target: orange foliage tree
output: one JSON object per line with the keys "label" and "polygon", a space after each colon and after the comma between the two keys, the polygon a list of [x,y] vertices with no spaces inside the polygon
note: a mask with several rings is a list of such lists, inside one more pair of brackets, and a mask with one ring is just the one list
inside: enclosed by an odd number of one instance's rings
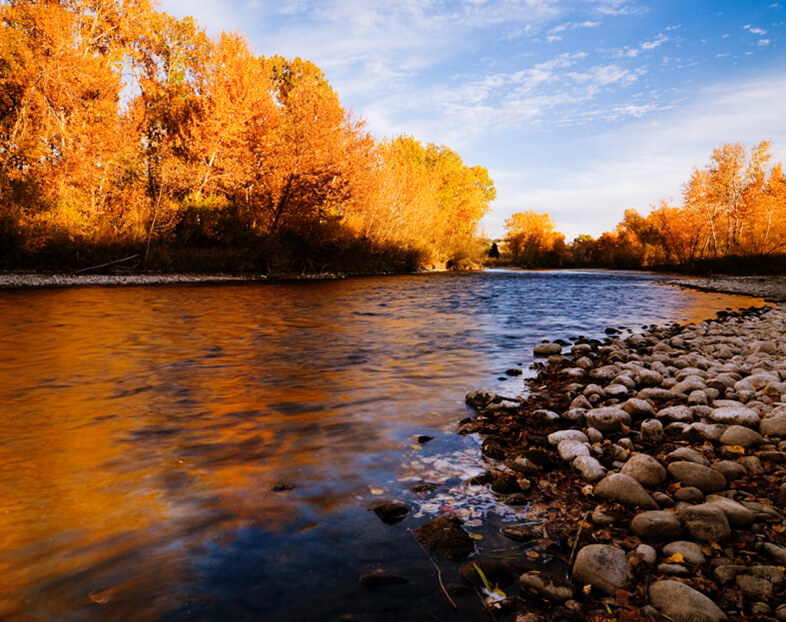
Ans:
{"label": "orange foliage tree", "polygon": [[565,248],[565,237],[555,229],[555,223],[547,213],[538,213],[533,210],[524,212],[514,213],[512,217],[506,220],[505,225],[507,232],[505,238],[506,248],[514,264],[526,267],[538,267],[559,265]]}

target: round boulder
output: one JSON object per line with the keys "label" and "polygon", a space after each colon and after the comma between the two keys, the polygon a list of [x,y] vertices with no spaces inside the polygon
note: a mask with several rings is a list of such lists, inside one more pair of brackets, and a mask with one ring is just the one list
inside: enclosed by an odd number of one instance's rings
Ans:
{"label": "round boulder", "polygon": [[627,475],[620,473],[613,473],[608,475],[596,485],[594,493],[600,498],[620,503],[627,506],[632,507],[638,506],[645,510],[658,510],[658,505],[637,480]]}
{"label": "round boulder", "polygon": [[662,465],[654,458],[647,454],[637,453],[630,456],[630,457],[621,470],[621,473],[632,477],[645,486],[651,487],[662,483],[666,477],[666,471]]}
{"label": "round boulder", "polygon": [[717,622],[728,619],[726,614],[708,597],[686,584],[672,580],[657,581],[650,585],[648,592],[650,603],[666,617],[677,622]]}
{"label": "round boulder", "polygon": [[706,466],[692,462],[684,461],[677,461],[668,465],[668,473],[677,481],[683,485],[696,487],[704,493],[718,492],[726,488],[727,484],[726,478],[718,471]]}
{"label": "round boulder", "polygon": [[649,511],[643,512],[634,517],[631,523],[631,531],[641,538],[661,540],[672,540],[680,536],[683,530],[683,526],[673,511]]}
{"label": "round boulder", "polygon": [[630,415],[619,407],[603,407],[590,410],[585,413],[586,420],[588,426],[596,428],[605,433],[619,431],[623,425],[629,426],[631,422]]}
{"label": "round boulder", "polygon": [[612,595],[619,589],[623,588],[633,577],[630,565],[623,550],[610,545],[600,544],[591,544],[580,549],[576,557],[572,573],[573,582],[579,585],[590,585]]}

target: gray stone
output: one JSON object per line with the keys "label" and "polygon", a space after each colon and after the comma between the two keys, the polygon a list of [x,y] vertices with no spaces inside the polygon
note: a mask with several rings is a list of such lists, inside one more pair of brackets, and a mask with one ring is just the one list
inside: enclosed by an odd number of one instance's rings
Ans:
{"label": "gray stone", "polygon": [[650,603],[663,614],[675,622],[715,622],[728,619],[726,614],[708,597],[691,587],[677,581],[669,580],[655,582],[650,585],[648,592]]}
{"label": "gray stone", "polygon": [[567,429],[565,430],[561,430],[548,435],[547,439],[550,444],[556,446],[562,441],[567,440],[574,440],[582,442],[588,442],[587,436],[581,430]]}
{"label": "gray stone", "polygon": [[678,422],[689,423],[693,422],[693,413],[689,407],[681,405],[676,406],[671,406],[660,410],[655,414],[658,419],[668,423]]}
{"label": "gray stone", "polygon": [[706,466],[692,462],[683,461],[669,463],[668,470],[669,475],[677,481],[686,486],[693,486],[705,493],[717,492],[726,488],[727,482],[725,478],[721,473]]}
{"label": "gray stone", "polygon": [[784,548],[768,542],[762,545],[762,550],[770,557],[777,562],[781,564],[786,565],[786,548]]}
{"label": "gray stone", "polygon": [[778,606],[775,613],[776,617],[779,621],[786,621],[786,603],[783,604]]}
{"label": "gray stone", "polygon": [[693,542],[687,541],[676,541],[665,545],[661,551],[665,559],[675,554],[683,555],[684,562],[690,565],[698,565],[704,563],[705,559],[704,553],[699,545]]}
{"label": "gray stone", "polygon": [[725,407],[715,408],[710,415],[712,422],[730,425],[739,425],[749,427],[755,429],[759,429],[760,417],[756,411],[742,406],[737,407]]}
{"label": "gray stone", "polygon": [[673,511],[667,511],[659,510],[657,511],[649,511],[643,512],[634,517],[631,523],[631,528],[632,532],[641,538],[663,540],[671,540],[681,535],[683,527],[679,520]]}
{"label": "gray stone", "polygon": [[656,419],[649,419],[642,422],[640,430],[642,442],[659,442],[663,440],[664,436],[664,432],[662,423]]}
{"label": "gray stone", "polygon": [[669,508],[674,507],[675,503],[671,497],[664,493],[660,491],[654,491],[651,495],[656,502],[660,508],[665,509]]}
{"label": "gray stone", "polygon": [[601,544],[591,544],[580,549],[576,557],[572,574],[573,582],[581,586],[589,584],[611,595],[631,581],[633,577],[630,565],[623,550],[609,545]]}
{"label": "gray stone", "polygon": [[762,435],[772,437],[786,437],[786,413],[782,413],[775,416],[769,417],[762,420],[759,425],[759,430]]}
{"label": "gray stone", "polygon": [[765,441],[758,432],[748,427],[736,425],[732,425],[725,430],[720,438],[720,442],[725,445],[737,445],[746,448],[757,446]]}
{"label": "gray stone", "polygon": [[677,489],[674,493],[674,498],[678,501],[694,504],[701,503],[704,499],[704,494],[698,488],[691,486],[684,486]]}
{"label": "gray stone", "polygon": [[666,470],[656,459],[647,454],[637,453],[631,455],[621,470],[622,474],[628,475],[636,480],[643,485],[649,487],[655,486],[663,482],[666,477]]}
{"label": "gray stone", "polygon": [[703,390],[707,386],[703,378],[696,376],[687,376],[671,388],[672,391],[683,394],[688,394],[696,390]]}
{"label": "gray stone", "polygon": [[746,470],[744,466],[737,461],[727,460],[723,460],[712,463],[711,468],[712,468],[723,474],[727,481],[733,481],[740,478],[746,474]]}
{"label": "gray stone", "polygon": [[608,475],[595,486],[595,493],[599,498],[617,502],[630,507],[638,506],[645,510],[654,510],[658,509],[658,505],[642,486],[640,483],[630,476],[619,473],[613,473]]}
{"label": "gray stone", "polygon": [[639,384],[644,387],[652,387],[659,386],[663,382],[664,378],[659,372],[652,370],[644,369],[639,372]]}
{"label": "gray stone", "polygon": [[599,443],[603,441],[604,437],[603,433],[596,428],[590,427],[586,431],[589,442],[594,443]]}
{"label": "gray stone", "polygon": [[730,526],[735,527],[746,528],[753,524],[755,517],[754,512],[737,502],[725,497],[717,495],[708,495],[705,502],[718,505],[722,510],[726,516]]}
{"label": "gray stone", "polygon": [[619,407],[603,407],[590,410],[585,413],[588,426],[594,427],[604,433],[619,431],[623,425],[629,426],[631,422],[630,415]]}
{"label": "gray stone", "polygon": [[722,424],[711,424],[703,422],[696,422],[691,424],[689,428],[686,432],[686,437],[691,439],[691,435],[696,435],[698,438],[712,441],[719,440],[727,426]]}
{"label": "gray stone", "polygon": [[633,567],[637,567],[639,564],[643,564],[650,568],[654,566],[657,560],[657,552],[652,546],[645,544],[639,544],[634,550],[629,553],[628,558],[629,561]]}
{"label": "gray stone", "polygon": [[569,406],[569,410],[587,410],[592,408],[591,402],[583,395],[577,395],[571,402]]}
{"label": "gray stone", "polygon": [[744,594],[750,597],[766,599],[772,597],[774,593],[774,587],[771,582],[764,578],[747,574],[738,574],[735,578],[736,584]]}
{"label": "gray stone", "polygon": [[738,459],[738,461],[748,472],[756,474],[760,474],[764,473],[764,469],[762,464],[760,460],[757,456],[744,456]]}
{"label": "gray stone", "polygon": [[689,447],[681,447],[674,450],[665,456],[665,461],[668,463],[679,461],[685,461],[692,462],[706,466],[710,465],[709,460],[699,452]]}
{"label": "gray stone", "polygon": [[667,389],[652,387],[651,387],[640,390],[636,396],[638,399],[651,400],[654,402],[666,402],[682,398],[684,399],[684,396]]}
{"label": "gray stone", "polygon": [[573,598],[575,590],[573,585],[566,579],[559,575],[552,573],[537,571],[530,571],[520,576],[520,583],[523,589],[536,593],[539,596],[549,601],[562,603]]}
{"label": "gray stone", "polygon": [[580,472],[584,479],[591,483],[597,482],[603,479],[606,474],[606,470],[597,459],[591,456],[579,456],[573,460],[572,465],[574,468]]}
{"label": "gray stone", "polygon": [[504,463],[507,467],[520,473],[527,475],[534,475],[542,471],[541,467],[533,462],[525,456],[520,454],[518,455],[513,455],[507,458]]}
{"label": "gray stone", "polygon": [[725,514],[717,504],[703,504],[683,507],[677,510],[679,518],[684,522],[693,539],[703,542],[719,542],[728,538],[731,534],[731,529]]}
{"label": "gray stone", "polygon": [[619,367],[615,365],[608,365],[592,369],[589,374],[592,379],[607,383],[617,377],[621,371]]}
{"label": "gray stone", "polygon": [[630,414],[632,418],[637,419],[645,417],[651,417],[655,416],[655,410],[651,404],[648,401],[635,398],[631,398],[619,406],[621,408]]}
{"label": "gray stone", "polygon": [[590,457],[589,443],[573,440],[564,440],[559,443],[557,450],[562,459],[568,462],[572,462],[575,457],[582,456]]}
{"label": "gray stone", "polygon": [[671,563],[665,562],[658,565],[657,570],[659,574],[674,576],[689,576],[691,573],[690,569],[678,563]]}

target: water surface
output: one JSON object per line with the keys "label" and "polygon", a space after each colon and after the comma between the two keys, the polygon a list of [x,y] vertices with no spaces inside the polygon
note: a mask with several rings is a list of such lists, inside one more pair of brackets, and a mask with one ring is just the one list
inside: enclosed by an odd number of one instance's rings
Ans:
{"label": "water surface", "polygon": [[[580,272],[491,271],[475,274],[441,274],[312,282],[0,291],[0,530],[0,618],[12,620],[177,620],[458,619],[479,615],[475,595],[466,596],[458,615],[443,600],[433,570],[407,531],[428,519],[412,517],[388,527],[366,509],[375,499],[397,497],[415,505],[425,501],[409,492],[413,479],[440,480],[436,495],[461,482],[445,465],[479,459],[476,439],[455,436],[455,423],[466,415],[463,394],[479,386],[498,385],[508,395],[523,392],[522,379],[502,381],[505,369],[530,365],[532,346],[544,338],[602,335],[603,328],[706,319],[722,309],[751,305],[754,299],[687,291],[655,285],[655,276]],[[357,580],[364,571],[379,567],[409,576],[410,584],[367,591]],[[436,438],[422,447],[415,441],[422,433]],[[455,577],[456,565],[446,564],[446,575]]]}

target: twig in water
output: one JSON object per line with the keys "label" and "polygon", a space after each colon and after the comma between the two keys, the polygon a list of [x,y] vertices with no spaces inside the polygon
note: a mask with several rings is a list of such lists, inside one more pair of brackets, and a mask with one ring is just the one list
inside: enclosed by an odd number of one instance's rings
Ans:
{"label": "twig in water", "polygon": [[572,567],[577,547],[579,541],[585,524],[588,516],[589,512],[585,512],[582,517],[578,532],[575,540],[572,549],[571,555],[569,559],[566,574],[566,578],[569,579],[572,571]]}
{"label": "twig in water", "polygon": [[449,594],[443,582],[441,569],[439,567],[433,560],[416,536],[412,530],[408,530],[411,534],[418,546],[437,571],[438,581],[442,591],[454,609],[458,609],[456,604]]}
{"label": "twig in water", "polygon": [[473,586],[475,591],[482,603],[484,611],[489,615],[493,622],[496,622],[496,619],[492,612],[490,607],[486,605],[484,597],[480,591],[477,586]]}
{"label": "twig in water", "polygon": [[99,265],[91,266],[74,271],[73,274],[78,274],[92,270],[98,269],[112,265],[124,262],[139,257],[139,253],[127,257],[104,263]]}

